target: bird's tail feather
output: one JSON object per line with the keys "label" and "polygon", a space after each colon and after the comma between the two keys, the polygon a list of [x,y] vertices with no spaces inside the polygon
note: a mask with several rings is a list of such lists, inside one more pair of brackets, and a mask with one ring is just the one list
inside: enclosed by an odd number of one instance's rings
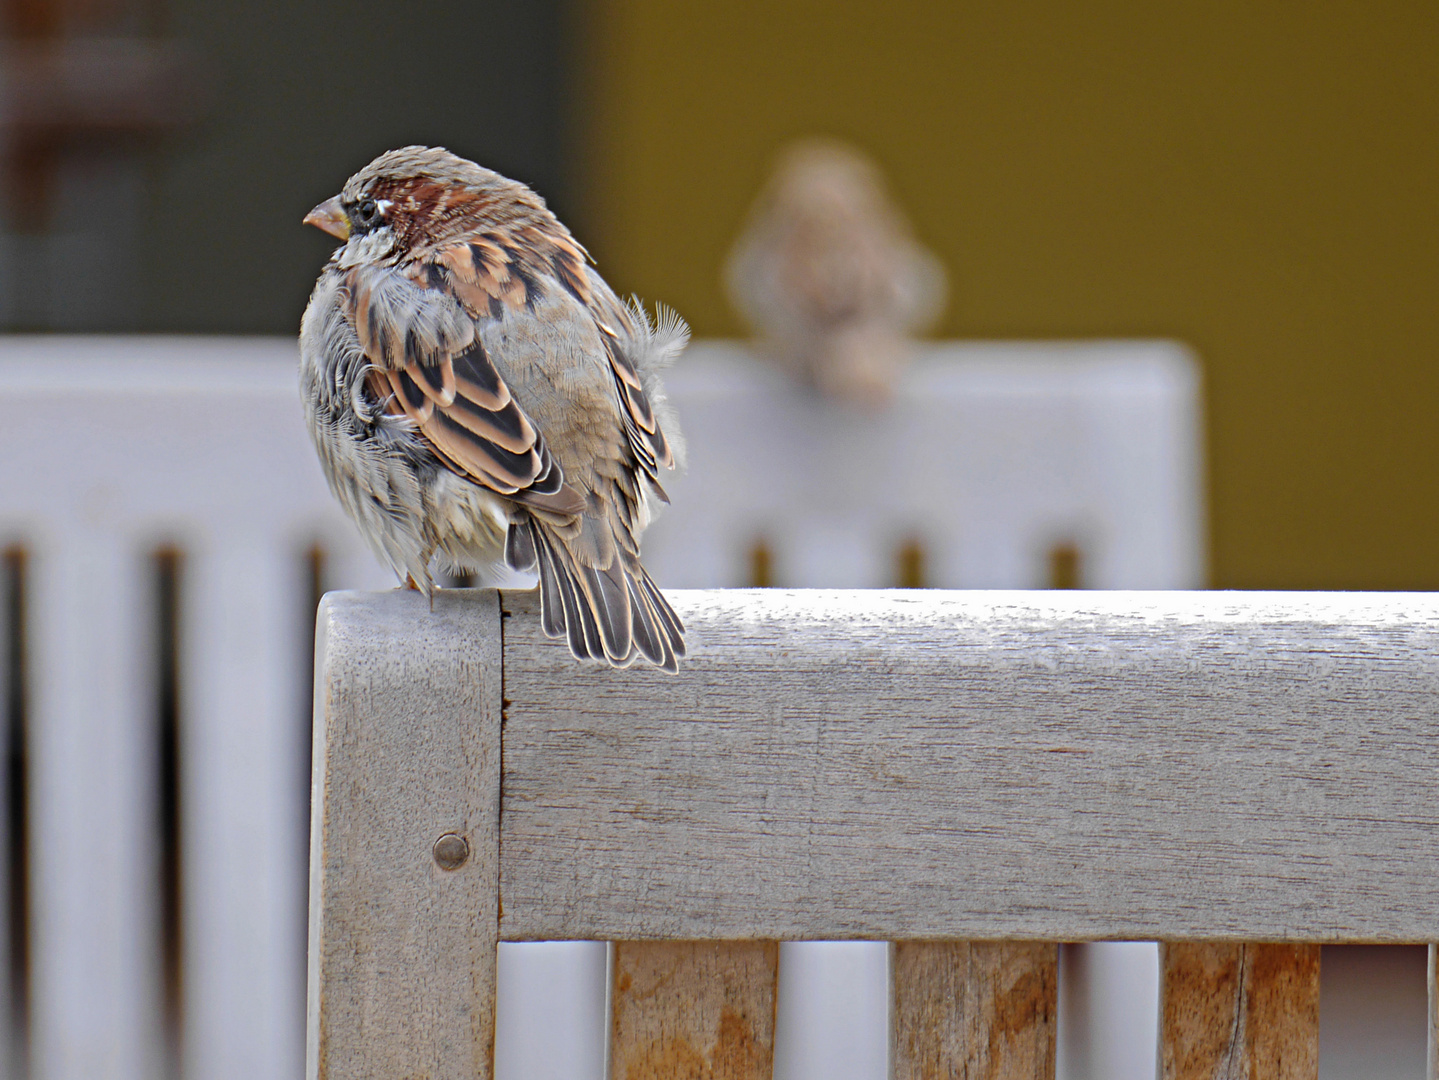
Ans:
{"label": "bird's tail feather", "polygon": [[509,547],[518,562],[533,549],[533,563],[538,572],[542,628],[548,637],[564,637],[576,658],[601,660],[618,667],[628,665],[639,654],[668,672],[677,672],[679,658],[685,655],[682,623],[638,560],[627,567],[618,552],[608,568],[598,569],[580,564],[563,541],[542,522],[532,517],[527,523],[512,525],[512,531],[524,527],[528,532],[527,540],[512,541]]}

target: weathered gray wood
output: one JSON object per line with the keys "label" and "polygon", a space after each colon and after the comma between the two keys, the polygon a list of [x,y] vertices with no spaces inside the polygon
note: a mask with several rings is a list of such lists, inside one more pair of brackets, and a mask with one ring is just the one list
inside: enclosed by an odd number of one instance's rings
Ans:
{"label": "weathered gray wood", "polygon": [[771,1080],[773,1069],[778,943],[762,941],[735,942],[619,942],[614,945],[610,1061],[610,1080]]}
{"label": "weathered gray wood", "polygon": [[1161,1003],[1160,1046],[1161,1080],[1316,1080],[1318,1073],[1319,982],[1320,945],[1186,942],[1161,945]]}
{"label": "weathered gray wood", "polygon": [[1054,1080],[1056,1059],[1058,945],[1038,942],[953,942],[903,941],[894,945],[891,1070],[892,1080]]}
{"label": "weathered gray wood", "polygon": [[1196,939],[1388,942],[1439,939],[1439,803],[1431,797],[1439,758],[1439,596],[1428,594],[782,592],[672,592],[689,630],[690,655],[675,678],[644,667],[615,671],[580,665],[539,631],[533,594],[505,594],[506,730],[501,935],[509,939],[872,938]]}
{"label": "weathered gray wood", "polygon": [[309,1080],[394,1080],[404,1077],[456,1080],[492,1076],[496,948],[501,701],[500,623],[497,593],[439,594],[432,609],[417,593],[332,594],[321,607],[318,626],[307,1060]]}

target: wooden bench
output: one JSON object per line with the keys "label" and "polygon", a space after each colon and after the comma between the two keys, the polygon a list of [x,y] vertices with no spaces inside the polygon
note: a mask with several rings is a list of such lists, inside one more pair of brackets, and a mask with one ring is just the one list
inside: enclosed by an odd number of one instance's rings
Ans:
{"label": "wooden bench", "polygon": [[1053,1076],[1058,942],[1111,939],[1162,940],[1161,1060],[1163,1078],[1316,1077],[1320,943],[1439,941],[1439,800],[1439,596],[1428,594],[681,591],[670,594],[690,630],[691,656],[678,676],[582,667],[540,633],[532,594],[442,592],[432,610],[415,594],[331,594],[319,614],[307,1074],[317,1078],[490,1077],[497,941],[613,941],[610,1077],[768,1077],[772,1061],[777,940],[848,938],[893,941],[891,1070],[896,1078]]}

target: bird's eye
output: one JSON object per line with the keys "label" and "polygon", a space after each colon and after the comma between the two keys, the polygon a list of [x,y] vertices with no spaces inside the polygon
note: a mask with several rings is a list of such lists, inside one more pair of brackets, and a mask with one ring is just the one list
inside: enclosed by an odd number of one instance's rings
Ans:
{"label": "bird's eye", "polygon": [[361,223],[368,225],[373,223],[378,213],[378,209],[376,201],[372,199],[367,199],[358,206],[357,211],[357,215]]}

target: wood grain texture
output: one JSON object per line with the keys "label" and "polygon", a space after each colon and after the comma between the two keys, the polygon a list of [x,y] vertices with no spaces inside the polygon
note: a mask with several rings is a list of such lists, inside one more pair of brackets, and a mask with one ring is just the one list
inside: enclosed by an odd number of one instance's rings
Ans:
{"label": "wood grain texture", "polygon": [[1054,1080],[1056,1059],[1058,945],[1036,942],[951,942],[901,941],[893,947],[892,1080]]}
{"label": "wood grain texture", "polygon": [[614,945],[610,1080],[769,1080],[773,1073],[778,943],[750,940],[746,942],[619,942]]}
{"label": "wood grain texture", "polygon": [[1160,1052],[1162,1080],[1316,1080],[1318,1073],[1318,1040],[1320,947],[1316,945],[1218,942],[1172,942],[1161,945],[1161,997]]}
{"label": "wood grain texture", "polygon": [[433,611],[418,593],[331,594],[321,606],[317,638],[316,728],[312,839],[307,1075],[312,1080],[365,1080],[489,1078],[492,1070],[498,895],[498,830],[501,706],[500,619],[496,593],[438,593]]}
{"label": "wood grain texture", "polygon": [[1438,940],[1439,806],[1430,796],[1439,758],[1439,597],[1431,594],[734,591],[670,593],[689,630],[691,654],[676,677],[637,668],[614,671],[576,664],[563,644],[542,637],[532,594],[506,594],[506,712],[501,935],[508,939],[1140,939],[1399,942]]}

